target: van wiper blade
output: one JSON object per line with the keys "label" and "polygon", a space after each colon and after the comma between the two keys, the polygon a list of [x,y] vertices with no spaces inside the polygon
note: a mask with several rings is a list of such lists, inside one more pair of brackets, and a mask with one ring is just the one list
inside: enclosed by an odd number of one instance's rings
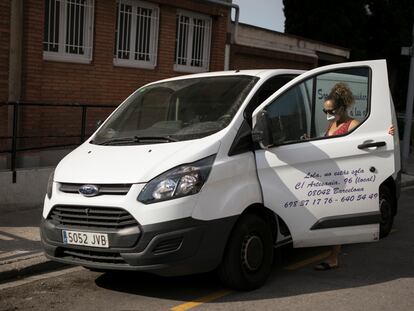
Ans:
{"label": "van wiper blade", "polygon": [[179,141],[179,140],[170,136],[137,136],[133,137],[139,142],[144,141],[162,141],[175,142]]}
{"label": "van wiper blade", "polygon": [[96,144],[100,145],[104,145],[121,144],[125,143],[127,144],[136,143],[140,143],[146,141],[161,141],[166,142],[164,141],[171,142],[176,142],[180,140],[173,138],[169,136],[132,136],[134,137],[129,137],[117,138],[109,139],[105,141]]}
{"label": "van wiper blade", "polygon": [[126,137],[122,138],[117,138],[109,139],[95,144],[102,145],[121,144],[124,143],[131,143],[140,142],[134,137]]}

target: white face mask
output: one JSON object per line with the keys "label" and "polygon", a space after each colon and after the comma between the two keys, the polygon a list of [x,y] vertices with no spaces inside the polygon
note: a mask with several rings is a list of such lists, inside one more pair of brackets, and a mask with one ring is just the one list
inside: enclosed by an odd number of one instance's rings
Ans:
{"label": "white face mask", "polygon": [[336,117],[335,115],[332,115],[328,113],[326,116],[327,116],[327,120],[330,121],[334,120]]}

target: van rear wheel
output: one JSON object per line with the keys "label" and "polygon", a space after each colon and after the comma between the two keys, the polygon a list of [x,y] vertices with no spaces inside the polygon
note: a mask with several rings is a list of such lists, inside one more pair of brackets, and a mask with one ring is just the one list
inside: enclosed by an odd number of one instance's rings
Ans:
{"label": "van rear wheel", "polygon": [[254,214],[247,214],[240,217],[229,239],[222,262],[218,270],[221,281],[228,286],[238,290],[251,290],[259,287],[265,283],[270,273],[273,260],[273,240],[270,225],[260,217]]}
{"label": "van rear wheel", "polygon": [[380,238],[386,237],[390,232],[392,228],[394,219],[395,209],[393,197],[388,187],[382,186],[379,192],[379,206],[381,215],[380,230]]}

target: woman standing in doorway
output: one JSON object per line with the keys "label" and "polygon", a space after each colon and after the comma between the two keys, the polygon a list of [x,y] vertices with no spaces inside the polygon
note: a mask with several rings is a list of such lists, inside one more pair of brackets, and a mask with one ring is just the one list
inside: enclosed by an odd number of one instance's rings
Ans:
{"label": "woman standing in doorway", "polygon": [[[324,136],[333,136],[344,135],[359,125],[359,121],[350,117],[348,114],[348,109],[354,104],[354,97],[349,87],[344,83],[336,83],[324,102],[323,112],[327,115],[327,120],[330,122]],[[331,250],[331,254],[325,260],[325,261],[315,266],[315,269],[320,271],[333,269],[338,267],[338,256],[341,250],[341,245],[334,245]],[[389,135],[394,135],[395,131],[394,126],[391,126],[388,131]]]}

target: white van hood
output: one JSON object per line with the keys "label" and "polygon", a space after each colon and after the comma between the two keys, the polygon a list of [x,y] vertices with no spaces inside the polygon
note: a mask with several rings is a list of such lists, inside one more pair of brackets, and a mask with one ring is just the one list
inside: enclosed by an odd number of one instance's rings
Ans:
{"label": "white van hood", "polygon": [[87,142],[82,145],[69,154],[60,162],[55,171],[54,180],[58,182],[75,183],[111,184],[124,183],[144,183],[148,181],[167,170],[179,165],[196,161],[218,152],[220,144],[220,140],[213,140],[208,139],[202,139],[177,142],[144,145],[122,146],[103,146],[91,144]]}

